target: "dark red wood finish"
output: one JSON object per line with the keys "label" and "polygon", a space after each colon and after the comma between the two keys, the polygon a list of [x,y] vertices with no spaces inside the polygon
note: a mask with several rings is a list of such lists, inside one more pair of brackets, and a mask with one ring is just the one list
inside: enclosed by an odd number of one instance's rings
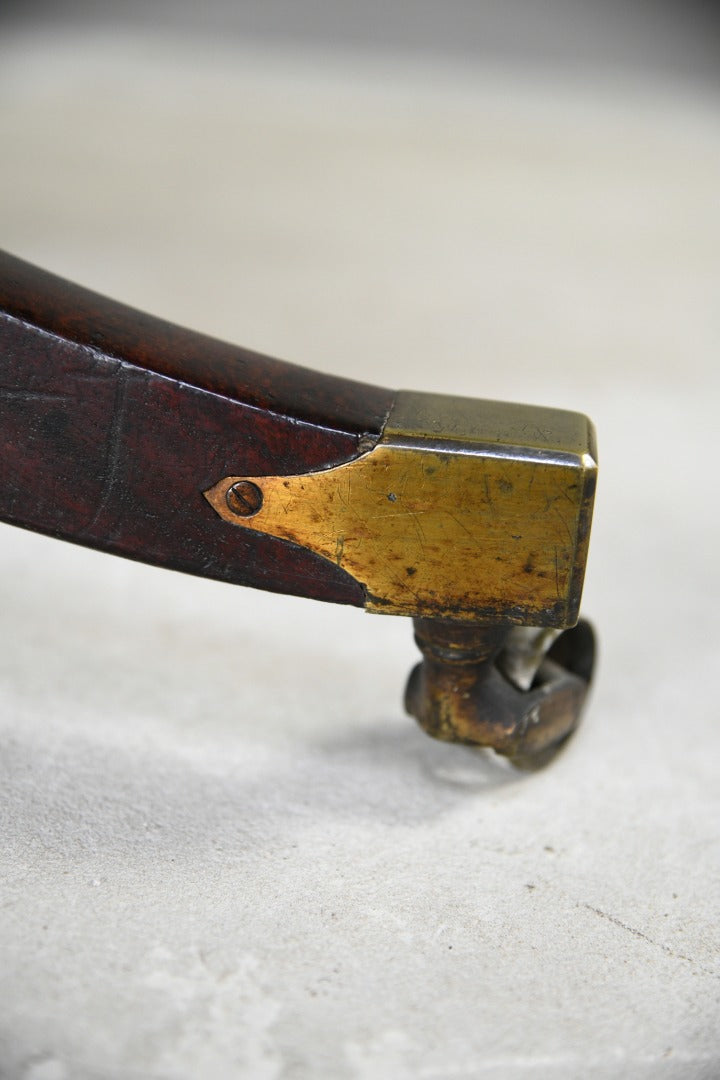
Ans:
{"label": "dark red wood finish", "polygon": [[0,252],[0,520],[152,564],[238,584],[361,606],[361,586],[330,562],[289,543],[236,528],[219,519],[201,493],[225,476],[291,474],[330,466],[357,456],[361,438],[379,436],[395,396],[389,391],[313,372],[196,334],[97,295]]}

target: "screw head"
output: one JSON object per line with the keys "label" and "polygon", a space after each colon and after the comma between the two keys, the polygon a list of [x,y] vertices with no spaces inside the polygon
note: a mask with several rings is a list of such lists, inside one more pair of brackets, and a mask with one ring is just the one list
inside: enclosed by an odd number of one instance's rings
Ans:
{"label": "screw head", "polygon": [[249,517],[255,515],[261,508],[263,501],[263,495],[261,489],[251,481],[241,480],[233,484],[226,493],[226,503],[231,512],[242,517]]}

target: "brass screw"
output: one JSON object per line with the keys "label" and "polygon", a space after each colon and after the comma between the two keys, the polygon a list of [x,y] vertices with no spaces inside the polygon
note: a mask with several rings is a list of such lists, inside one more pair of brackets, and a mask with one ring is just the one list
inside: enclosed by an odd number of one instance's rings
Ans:
{"label": "brass screw", "polygon": [[263,495],[261,489],[251,481],[241,480],[233,484],[226,493],[226,503],[231,512],[239,516],[248,517],[255,515],[261,508],[263,501]]}

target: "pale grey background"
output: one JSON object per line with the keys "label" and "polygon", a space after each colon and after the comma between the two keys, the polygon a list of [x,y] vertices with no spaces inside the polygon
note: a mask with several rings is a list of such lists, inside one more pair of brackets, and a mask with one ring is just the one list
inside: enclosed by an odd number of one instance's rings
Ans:
{"label": "pale grey background", "polygon": [[140,30],[152,27],[171,39],[179,32],[198,40],[216,37],[246,43],[345,48],[374,53],[444,57],[460,64],[511,63],[519,66],[530,64],[556,70],[652,73],[716,82],[719,76],[720,16],[715,5],[702,0],[448,0],[363,0],[207,0],[201,5],[192,0],[100,0],[5,0],[3,10],[9,25],[70,27],[127,26]]}
{"label": "pale grey background", "polygon": [[[521,779],[466,752],[427,741],[402,714],[399,696],[415,652],[405,622],[202,582],[97,555],[5,527],[0,531],[2,807],[0,894],[0,1074],[25,1080],[218,1077],[323,1078],[717,1077],[718,1045],[718,598],[716,481],[720,256],[720,122],[708,22],[633,6],[629,20],[576,4],[555,36],[560,60],[517,27],[506,50],[462,49],[469,32],[435,48],[408,8],[378,49],[375,28],[335,30],[328,36],[268,30],[269,8],[241,5],[222,33],[186,34],[191,15],[161,30],[152,17],[111,24],[88,16],[65,28],[39,14],[5,21],[0,47],[0,219],[4,247],[75,279],[186,324],[300,362],[385,383],[582,408],[598,422],[602,474],[584,605],[602,633],[602,664],[586,724],[565,755],[543,774]],[[479,8],[456,6],[472,22]]]}

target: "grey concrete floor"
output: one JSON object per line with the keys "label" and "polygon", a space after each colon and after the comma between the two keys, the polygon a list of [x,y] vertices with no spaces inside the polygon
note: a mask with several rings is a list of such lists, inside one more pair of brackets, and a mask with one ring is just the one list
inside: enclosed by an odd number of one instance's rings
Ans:
{"label": "grey concrete floor", "polygon": [[167,38],[113,30],[42,34],[35,26],[0,42],[0,219],[5,247],[58,272],[169,318],[310,366],[402,386],[553,404],[590,412],[598,426],[602,471],[585,600],[602,638],[600,673],[584,727],[560,760],[537,776],[518,776],[468,752],[427,741],[401,713],[401,685],[415,657],[409,627],[400,621],[183,578],[2,528],[0,707],[2,841],[0,881],[0,1072],[25,1080],[222,1077],[327,1078],[713,1077],[718,1076],[720,823],[718,703],[714,685],[719,639],[716,499],[720,132],[717,94],[683,80],[539,73],[500,64],[472,71],[439,61]]}

